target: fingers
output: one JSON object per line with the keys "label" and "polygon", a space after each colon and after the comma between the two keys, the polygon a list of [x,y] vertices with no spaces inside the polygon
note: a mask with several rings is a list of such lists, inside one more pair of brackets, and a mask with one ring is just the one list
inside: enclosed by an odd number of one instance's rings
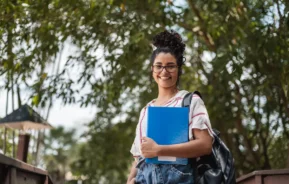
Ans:
{"label": "fingers", "polygon": [[146,137],[143,137],[141,138],[143,142],[147,142],[150,138]]}
{"label": "fingers", "polygon": [[152,139],[148,137],[142,137],[142,142],[140,146],[142,154],[145,158],[149,158],[156,157],[157,155],[157,150],[158,146],[156,142]]}
{"label": "fingers", "polygon": [[144,151],[147,146],[146,142],[143,142],[140,146],[142,151]]}
{"label": "fingers", "polygon": [[142,142],[140,146],[141,147],[141,151],[144,157],[147,158],[147,154],[150,150],[149,147],[148,143],[149,144],[147,137],[142,137]]}
{"label": "fingers", "polygon": [[153,143],[152,139],[151,139],[147,137],[142,137],[141,150],[145,149],[146,148],[150,148],[151,147]]}

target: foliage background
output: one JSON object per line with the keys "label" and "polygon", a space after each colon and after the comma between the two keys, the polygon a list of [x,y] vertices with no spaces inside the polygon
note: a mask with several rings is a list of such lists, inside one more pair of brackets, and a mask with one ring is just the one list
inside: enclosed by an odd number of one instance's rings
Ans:
{"label": "foliage background", "polygon": [[[67,105],[76,103],[83,107],[91,105],[96,106],[98,110],[93,121],[87,123],[88,131],[83,134],[80,142],[72,135],[73,130],[65,130],[59,127],[44,138],[39,136],[38,141],[48,148],[50,139],[55,139],[57,145],[67,145],[64,151],[51,147],[54,151],[39,153],[48,171],[59,174],[60,178],[54,177],[60,184],[66,172],[71,171],[76,177],[84,179],[89,183],[124,183],[132,159],[129,152],[140,110],[149,100],[156,97],[156,87],[150,79],[149,64],[148,60],[152,49],[150,41],[154,34],[165,29],[173,29],[181,33],[187,46],[186,55],[186,62],[180,88],[191,91],[198,90],[203,94],[213,127],[220,130],[223,139],[234,154],[238,176],[259,169],[288,168],[289,110],[288,98],[289,94],[289,37],[288,0],[265,0],[261,1],[251,0],[177,0],[140,1],[112,0],[69,1],[57,0],[1,0],[0,25],[0,73],[1,77],[0,90],[6,90],[14,109],[24,103],[28,103],[42,109],[46,120],[55,98],[61,99]],[[61,61],[64,48],[69,46],[73,48],[69,53],[63,66]],[[60,166],[55,172],[55,164],[56,160]],[[65,159],[73,156],[72,160]]]}

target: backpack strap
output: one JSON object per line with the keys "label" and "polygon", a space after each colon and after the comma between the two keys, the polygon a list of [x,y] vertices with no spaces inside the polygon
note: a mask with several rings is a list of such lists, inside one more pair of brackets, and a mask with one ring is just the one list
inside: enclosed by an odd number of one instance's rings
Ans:
{"label": "backpack strap", "polygon": [[192,98],[193,95],[196,94],[202,98],[202,96],[200,92],[196,91],[195,91],[192,93],[190,92],[185,95],[183,100],[182,103],[182,107],[190,107],[191,102]]}
{"label": "backpack strap", "polygon": [[194,91],[193,94],[197,94],[201,99],[203,99],[201,93],[198,91]]}
{"label": "backpack strap", "polygon": [[186,94],[183,99],[182,103],[182,107],[190,107],[192,97],[193,93],[190,92]]}
{"label": "backpack strap", "polygon": [[[185,95],[182,102],[182,107],[187,107],[189,108],[191,103],[192,97],[195,94],[199,95],[202,98],[201,94],[197,91],[193,91],[195,92],[190,92]],[[197,162],[196,158],[189,158],[189,162],[192,166],[195,169],[193,170],[197,170]],[[193,172],[193,173],[195,180],[195,182],[198,177],[197,172]]]}

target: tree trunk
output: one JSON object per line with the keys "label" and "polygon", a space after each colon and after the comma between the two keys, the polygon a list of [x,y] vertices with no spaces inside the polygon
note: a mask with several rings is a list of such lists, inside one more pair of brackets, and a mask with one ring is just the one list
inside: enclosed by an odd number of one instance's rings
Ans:
{"label": "tree trunk", "polygon": [[[14,69],[12,69],[11,76],[11,84],[12,100],[12,111],[16,110],[14,108],[14,79],[13,77],[14,73]],[[12,158],[15,158],[15,131],[13,128],[12,133]]]}
{"label": "tree trunk", "polygon": [[[4,127],[4,137],[3,148],[3,152],[4,156],[6,153],[6,149],[7,135],[7,129],[8,128]],[[7,83],[8,84],[7,87],[6,103],[6,113],[5,113],[7,117],[8,112],[8,108],[9,94],[9,77]]]}

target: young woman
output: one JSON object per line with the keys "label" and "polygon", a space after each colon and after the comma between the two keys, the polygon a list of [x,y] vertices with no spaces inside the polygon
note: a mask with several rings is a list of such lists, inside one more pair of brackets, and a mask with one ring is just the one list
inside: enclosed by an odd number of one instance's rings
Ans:
{"label": "young woman", "polygon": [[153,140],[147,137],[146,138],[147,115],[147,106],[153,106],[176,107],[181,107],[183,98],[188,92],[184,90],[179,90],[178,85],[182,71],[182,66],[184,63],[184,58],[183,54],[185,49],[185,45],[178,33],[171,31],[165,31],[156,35],[153,40],[153,43],[156,48],[153,52],[151,58],[151,68],[153,77],[158,86],[158,97],[150,102],[141,110],[140,117],[136,130],[136,136],[132,146],[131,151],[135,159],[132,166],[127,182],[131,184],[135,183],[144,184],[175,184],[179,183],[186,184],[191,184],[194,182],[193,173],[193,169],[191,165],[156,164],[147,164],[144,160],[144,158],[150,158],[158,156],[170,156],[188,158],[194,158],[211,153],[212,147],[212,131],[209,118],[204,104],[201,98],[197,95],[193,95],[190,107],[189,120],[189,141],[190,142],[172,145],[159,145]]}

